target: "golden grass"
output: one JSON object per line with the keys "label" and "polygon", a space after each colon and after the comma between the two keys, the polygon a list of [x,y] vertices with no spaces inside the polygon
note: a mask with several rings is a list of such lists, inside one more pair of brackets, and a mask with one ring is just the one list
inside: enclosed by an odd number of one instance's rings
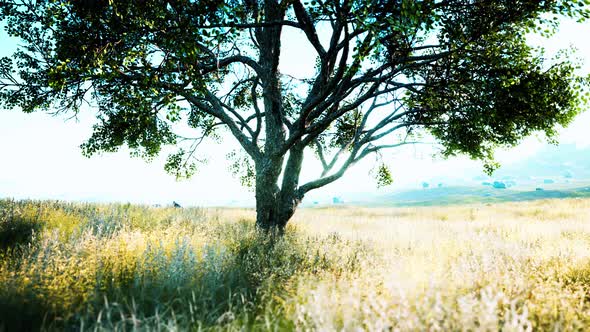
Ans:
{"label": "golden grass", "polygon": [[295,216],[284,239],[267,239],[253,228],[253,211],[245,209],[172,209],[122,205],[73,204],[56,202],[0,201],[0,237],[5,242],[0,247],[0,330],[22,328],[121,330],[185,329],[204,330],[320,330],[478,331],[587,330],[590,326],[590,199],[567,199],[504,204],[416,208],[363,208],[349,207],[302,209]]}

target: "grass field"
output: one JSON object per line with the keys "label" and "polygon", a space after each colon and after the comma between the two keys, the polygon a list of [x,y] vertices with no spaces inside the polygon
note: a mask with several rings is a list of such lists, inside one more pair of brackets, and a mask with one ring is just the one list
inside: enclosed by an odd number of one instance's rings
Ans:
{"label": "grass field", "polygon": [[590,329],[590,199],[568,199],[485,205],[413,208],[321,208],[300,210],[283,238],[270,240],[258,234],[253,227],[253,211],[238,209],[173,209],[123,205],[103,205],[50,202],[0,200],[0,331],[36,329],[65,330],[321,330],[368,331],[461,330],[471,331],[584,330]]}

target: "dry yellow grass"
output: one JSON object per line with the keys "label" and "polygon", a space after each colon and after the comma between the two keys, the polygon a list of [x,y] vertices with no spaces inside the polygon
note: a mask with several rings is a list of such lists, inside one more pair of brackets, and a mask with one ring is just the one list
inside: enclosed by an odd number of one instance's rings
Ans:
{"label": "dry yellow grass", "polygon": [[111,330],[192,329],[198,330],[401,331],[473,331],[590,330],[590,200],[569,199],[487,205],[416,208],[363,208],[349,207],[302,209],[296,214],[285,237],[274,241],[263,238],[253,228],[253,211],[245,209],[158,209],[125,205],[105,205],[0,201],[0,235],[15,243],[0,246],[0,329],[14,327],[33,327]]}
{"label": "dry yellow grass", "polygon": [[445,207],[373,209],[352,208],[303,210],[295,217],[295,225],[308,234],[337,234],[344,238],[363,242],[373,253],[362,272],[343,279],[318,278],[297,284],[295,294],[305,294],[296,306],[297,317],[305,327],[324,330],[352,330],[359,325],[369,330],[397,329],[405,330],[528,330],[532,328],[548,330],[590,330],[590,263],[590,200],[569,199],[514,203]]}

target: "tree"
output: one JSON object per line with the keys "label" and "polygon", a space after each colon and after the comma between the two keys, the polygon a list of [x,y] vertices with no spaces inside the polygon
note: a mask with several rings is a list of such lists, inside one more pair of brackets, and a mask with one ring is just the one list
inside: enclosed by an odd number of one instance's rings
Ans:
{"label": "tree", "polygon": [[[539,57],[540,53],[526,44],[526,33],[537,30],[550,35],[560,14],[584,21],[589,15],[589,1],[540,0],[205,0],[0,0],[1,16],[9,36],[20,38],[20,49],[11,57],[0,61],[0,98],[3,108],[78,113],[84,103],[97,107],[99,120],[91,137],[82,146],[84,154],[115,150],[126,144],[138,155],[149,158],[157,154],[163,145],[178,145],[178,151],[169,157],[165,168],[178,176],[189,176],[194,170],[195,149],[208,137],[229,133],[236,139],[247,158],[236,157],[244,180],[255,186],[257,225],[266,230],[284,227],[307,192],[335,182],[354,164],[371,154],[419,141],[426,132],[439,141],[444,157],[462,153],[484,161],[488,171],[494,169],[493,151],[496,147],[516,144],[524,137],[538,130],[553,138],[556,126],[567,125],[580,110],[585,81],[575,76],[573,63],[566,58],[549,65]],[[305,35],[309,51],[317,55],[314,77],[294,78],[280,73],[281,44],[287,32]],[[305,150],[314,151],[324,170],[315,181],[299,183]],[[380,184],[390,184],[391,177],[386,165],[379,165],[376,173]],[[196,132],[193,138],[182,137],[174,130],[183,122]]]}

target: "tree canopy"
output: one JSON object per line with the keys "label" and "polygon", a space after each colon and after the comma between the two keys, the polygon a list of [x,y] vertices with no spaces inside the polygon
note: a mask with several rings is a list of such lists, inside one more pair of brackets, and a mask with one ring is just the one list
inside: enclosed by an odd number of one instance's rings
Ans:
{"label": "tree canopy", "polygon": [[[256,187],[258,225],[266,229],[285,225],[306,193],[338,180],[347,169],[366,156],[416,142],[427,132],[438,140],[445,156],[462,153],[484,161],[490,171],[494,169],[493,149],[514,144],[534,132],[543,132],[552,139],[558,126],[566,126],[579,111],[585,96],[586,80],[575,75],[575,64],[566,57],[550,63],[525,41],[528,33],[552,34],[561,16],[585,21],[590,15],[590,1],[546,0],[207,0],[0,0],[0,15],[9,36],[21,39],[20,47],[12,57],[0,59],[0,104],[5,108],[19,108],[26,112],[41,111],[78,113],[84,103],[96,107],[99,121],[91,137],[82,145],[84,154],[115,150],[126,144],[137,154],[149,158],[159,153],[163,145],[177,145],[178,151],[170,156],[165,168],[178,176],[191,176],[198,147],[205,138],[230,133],[237,141],[247,157],[237,157],[234,169],[242,172],[242,179]],[[310,77],[293,77],[280,72],[282,45],[290,32],[304,35],[308,47],[300,51],[315,54],[314,74]],[[315,181],[298,183],[305,149],[313,150],[324,168]],[[386,165],[379,165],[376,173],[382,186],[392,180]],[[193,129],[194,135],[184,138],[175,129],[181,124]]]}

